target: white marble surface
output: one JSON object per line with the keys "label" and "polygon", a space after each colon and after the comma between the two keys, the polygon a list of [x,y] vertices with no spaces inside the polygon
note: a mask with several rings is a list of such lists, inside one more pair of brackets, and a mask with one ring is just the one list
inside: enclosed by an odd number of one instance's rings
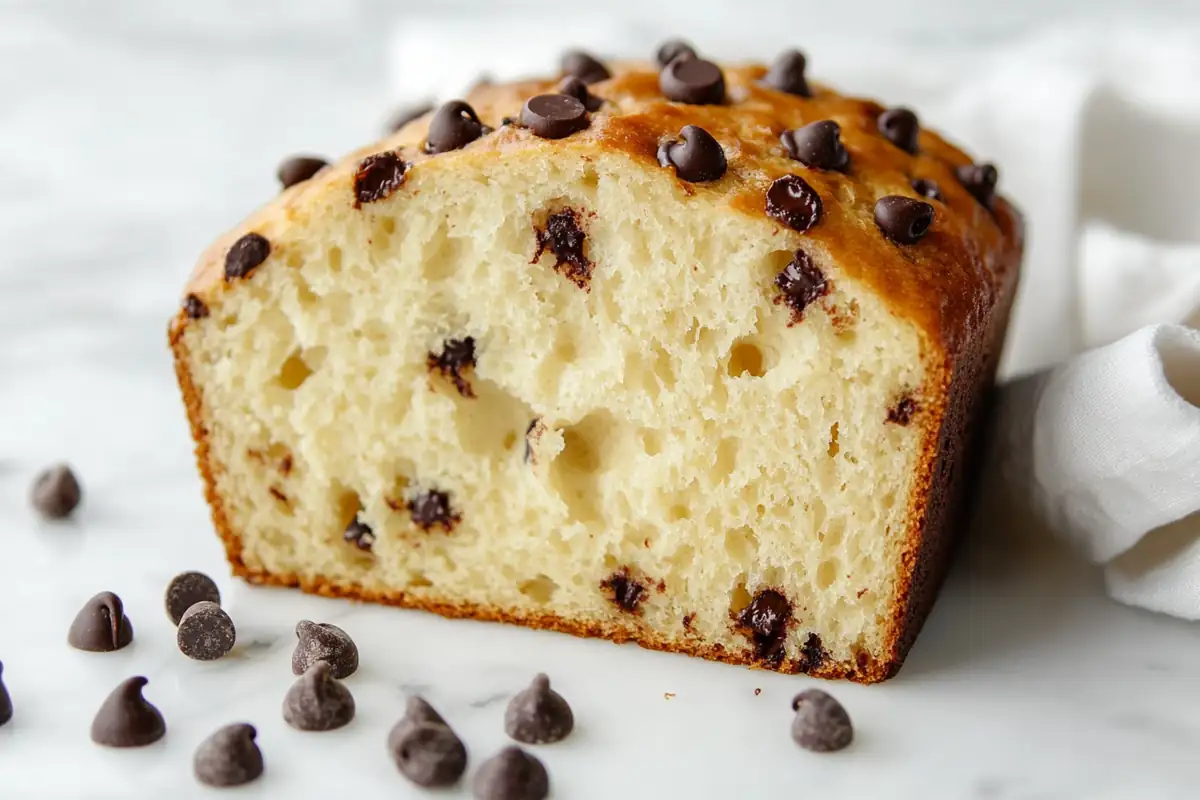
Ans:
{"label": "white marble surface", "polygon": [[[857,741],[847,752],[822,758],[799,751],[788,738],[791,696],[814,680],[760,673],[597,642],[246,587],[229,579],[203,504],[165,342],[165,325],[191,261],[211,237],[275,191],[272,173],[278,157],[296,150],[341,153],[373,134],[388,109],[383,3],[290,3],[286,22],[262,4],[140,2],[120,4],[34,3],[0,5],[0,657],[17,716],[0,730],[0,798],[143,798],[216,796],[193,783],[189,759],[196,744],[220,724],[244,719],[258,726],[268,769],[263,781],[234,794],[254,798],[420,797],[391,766],[382,743],[409,690],[424,693],[466,740],[474,766],[502,745],[503,702],[537,670],[547,670],[576,710],[579,728],[566,743],[537,749],[551,772],[555,798],[780,797],[1003,800],[1194,797],[1200,785],[1200,628],[1119,607],[1103,597],[1093,572],[1011,530],[974,535],[901,676],[883,686],[831,686],[856,719]],[[286,728],[278,707],[290,682],[291,627],[302,617],[341,624],[361,645],[363,669],[347,681],[359,703],[359,718],[339,732],[306,735]],[[187,568],[216,575],[240,634],[235,655],[210,665],[190,662],[175,649],[160,595],[170,576]],[[88,740],[88,721],[110,688],[134,673],[150,678],[146,694],[167,716],[168,737],[147,749],[123,752],[100,749]],[[121,594],[137,633],[132,647],[114,654],[77,653],[65,645],[65,631],[80,603],[102,588]],[[26,504],[35,470],[56,459],[70,459],[82,476],[88,498],[73,524],[38,522]]]}

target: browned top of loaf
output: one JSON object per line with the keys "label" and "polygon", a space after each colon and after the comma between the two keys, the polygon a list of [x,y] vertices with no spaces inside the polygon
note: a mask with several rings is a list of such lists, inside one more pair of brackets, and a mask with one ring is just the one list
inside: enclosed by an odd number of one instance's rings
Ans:
{"label": "browned top of loaf", "polygon": [[[999,195],[989,211],[958,182],[953,168],[973,162],[968,155],[932,131],[922,128],[915,156],[890,143],[878,130],[877,118],[886,108],[873,101],[848,97],[811,81],[812,97],[795,96],[761,84],[766,68],[760,65],[723,66],[728,98],[723,105],[688,105],[667,100],[659,88],[659,70],[644,62],[608,63],[612,78],[589,85],[591,93],[607,101],[591,117],[589,128],[560,140],[541,139],[519,125],[501,123],[505,117],[516,119],[529,96],[553,91],[560,78],[476,86],[466,98],[493,132],[456,151],[431,156],[421,152],[430,116],[415,120],[383,140],[353,153],[312,179],[285,192],[211,247],[197,266],[186,291],[207,301],[220,295],[225,251],[237,237],[269,222],[289,219],[298,208],[354,202],[353,176],[360,159],[371,153],[397,149],[412,170],[461,169],[517,151],[541,150],[547,158],[607,153],[626,154],[636,170],[664,171],[656,159],[660,141],[676,136],[683,125],[699,125],[721,142],[729,169],[718,181],[692,184],[679,180],[681,201],[703,192],[731,210],[763,219],[765,235],[789,235],[797,248],[815,240],[838,260],[845,272],[877,292],[895,313],[913,320],[949,358],[981,328],[1002,291],[1015,280],[1022,248],[1022,225],[1019,213]],[[898,245],[883,237],[873,219],[877,198],[895,194],[922,199],[910,186],[914,178],[932,179],[940,188],[945,202],[931,201],[937,214],[928,235],[913,245]],[[779,139],[782,132],[819,120],[837,121],[851,162],[845,173],[811,169],[789,158]],[[765,214],[765,193],[773,180],[789,173],[802,176],[821,196],[824,211],[818,223],[802,235],[786,228]]]}

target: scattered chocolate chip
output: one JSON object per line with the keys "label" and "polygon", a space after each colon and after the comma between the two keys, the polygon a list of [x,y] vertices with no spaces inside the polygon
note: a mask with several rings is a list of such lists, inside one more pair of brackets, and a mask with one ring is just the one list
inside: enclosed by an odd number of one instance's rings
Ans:
{"label": "scattered chocolate chip", "polygon": [[375,202],[390,196],[402,183],[409,165],[403,161],[398,152],[388,151],[368,156],[361,161],[355,175],[354,182],[355,208],[360,208],[362,204]]}
{"label": "scattered chocolate chip", "polygon": [[258,233],[248,233],[237,240],[231,247],[227,253],[224,266],[224,276],[226,281],[247,277],[268,258],[271,251],[271,246],[268,240]]}
{"label": "scattered chocolate chip", "polygon": [[800,747],[813,752],[831,752],[843,749],[852,742],[853,730],[850,718],[843,706],[834,698],[820,689],[807,689],[796,696],[791,704],[796,714],[792,724],[792,738]]}
{"label": "scattered chocolate chip", "polygon": [[218,587],[210,577],[200,572],[190,571],[179,574],[172,579],[166,588],[164,600],[167,613],[174,624],[178,625],[185,612],[195,604],[204,601],[220,604],[221,599]]}
{"label": "scattered chocolate chip", "polygon": [[162,738],[166,730],[164,719],[158,709],[144,699],[142,690],[149,680],[140,676],[127,679],[109,694],[94,717],[91,728],[92,741],[101,745],[118,748],[146,746]]}
{"label": "scattered chocolate chip", "polygon": [[907,108],[897,107],[886,111],[878,117],[877,122],[878,130],[891,142],[906,152],[913,154],[918,152],[920,125],[916,114]]}
{"label": "scattered chocolate chip", "polygon": [[849,164],[849,156],[840,138],[841,129],[837,123],[830,119],[814,122],[797,129],[784,131],[781,137],[781,142],[790,157],[812,168],[827,170],[844,171]]}
{"label": "scattered chocolate chip", "polygon": [[609,70],[599,60],[587,53],[579,50],[565,52],[560,61],[561,70],[564,75],[576,77],[586,84],[590,84],[605,80],[611,77]]}
{"label": "scattered chocolate chip", "polygon": [[540,138],[561,139],[588,127],[589,121],[586,108],[578,99],[562,94],[544,94],[530,98],[523,107],[521,114],[521,122]]}
{"label": "scattered chocolate chip", "polygon": [[769,216],[799,232],[805,232],[818,222],[822,212],[822,201],[816,190],[802,178],[796,175],[785,175],[772,183],[766,194],[766,210]]}
{"label": "scattered chocolate chip", "polygon": [[888,410],[886,421],[903,426],[907,426],[911,421],[918,409],[918,405],[915,399],[909,394],[905,394]]}
{"label": "scattered chocolate chip", "polygon": [[3,680],[3,663],[0,661],[0,726],[2,726],[11,720],[13,715],[13,707],[11,698]]}
{"label": "scattered chocolate chip", "polygon": [[398,131],[409,123],[426,114],[433,110],[434,106],[430,103],[423,103],[421,104],[399,108],[389,119],[386,128],[390,133],[394,133]]}
{"label": "scattered chocolate chip", "polygon": [[679,178],[691,182],[704,182],[717,180],[724,175],[727,168],[727,161],[721,145],[708,132],[697,126],[689,125],[682,128],[678,139],[663,141],[658,150],[658,160],[662,167],[674,167]]}
{"label": "scattered chocolate chip", "polygon": [[811,672],[819,668],[828,656],[819,635],[811,632],[801,646],[798,664],[799,670],[803,672]]}
{"label": "scattered chocolate chip", "polygon": [[348,689],[339,681],[332,678],[329,662],[317,660],[287,692],[283,705],[283,719],[293,728],[304,731],[327,731],[343,727],[351,721],[355,714],[355,703]]}
{"label": "scattered chocolate chip", "polygon": [[220,728],[201,743],[193,756],[193,770],[196,777],[203,784],[217,788],[240,786],[254,781],[263,774],[264,766],[262,753],[256,742],[257,731],[251,724],[235,723]]}
{"label": "scattered chocolate chip", "polygon": [[44,471],[37,476],[31,490],[31,502],[35,509],[44,517],[50,519],[62,519],[70,516],[80,503],[82,495],[82,489],[72,470],[65,464],[58,464]]}
{"label": "scattered chocolate chip", "polygon": [[371,527],[367,524],[360,521],[357,517],[349,523],[343,534],[343,540],[354,545],[360,550],[369,551],[371,550],[376,539],[376,537]]}
{"label": "scattered chocolate chip", "polygon": [[465,771],[467,762],[466,748],[460,738],[446,725],[434,723],[417,723],[407,728],[397,739],[389,738],[389,747],[392,757],[400,772],[414,784],[424,787],[445,787],[456,783]]}
{"label": "scattered chocolate chip", "polygon": [[935,212],[933,206],[928,203],[899,195],[891,195],[878,199],[874,209],[874,218],[877,225],[886,238],[901,244],[912,244],[917,242],[927,234],[934,220]]}
{"label": "scattered chocolate chip", "polygon": [[655,55],[656,62],[661,69],[678,58],[696,58],[697,54],[693,47],[687,42],[681,39],[671,39],[662,43],[657,49]]}
{"label": "scattered chocolate chip", "polygon": [[436,527],[441,527],[447,533],[451,532],[456,524],[461,520],[461,516],[452,510],[449,493],[438,490],[430,490],[414,497],[408,502],[407,507],[415,524],[423,530],[427,532]]}
{"label": "scattered chocolate chip", "polygon": [[828,293],[829,289],[828,281],[822,272],[812,261],[811,257],[804,250],[797,250],[792,260],[776,277],[775,284],[783,293],[781,299],[792,308],[797,320],[802,319],[805,309],[813,302]]}
{"label": "scattered chocolate chip", "polygon": [[786,50],[778,56],[769,68],[763,79],[763,83],[776,90],[802,97],[811,97],[811,91],[806,79],[805,73],[807,64],[806,57],[797,50]]}
{"label": "scattered chocolate chip", "polygon": [[601,582],[601,586],[609,595],[610,600],[622,610],[629,613],[638,613],[640,605],[646,594],[646,588],[642,583],[633,578],[628,567],[617,571]]}
{"label": "scattered chocolate chip", "polygon": [[723,73],[717,65],[709,61],[697,58],[670,61],[661,71],[659,77],[659,89],[668,99],[676,102],[699,105],[719,105],[725,101],[725,85]]}
{"label": "scattered chocolate chip", "polygon": [[132,624],[124,614],[122,600],[113,592],[101,592],[94,596],[80,609],[68,631],[68,643],[76,649],[92,652],[112,652],[123,648],[131,643],[133,636]]}
{"label": "scattered chocolate chip", "polygon": [[357,646],[345,631],[335,625],[302,620],[297,625],[295,630],[298,641],[292,656],[292,674],[301,675],[307,674],[316,663],[324,662],[329,665],[333,677],[339,679],[345,678],[351,675],[358,669],[359,657]]}
{"label": "scattered chocolate chip", "polygon": [[450,380],[462,397],[471,398],[475,397],[471,384],[464,375],[476,365],[475,340],[469,336],[462,339],[452,339],[444,342],[442,352],[438,354],[429,353],[427,357],[427,368],[440,374]]}
{"label": "scattered chocolate chip", "polygon": [[309,180],[328,165],[328,161],[319,157],[307,156],[293,156],[282,162],[277,171],[277,176],[284,190],[295,185]]}
{"label": "scattered chocolate chip", "polygon": [[231,652],[236,640],[236,630],[230,617],[216,602],[202,601],[191,606],[180,619],[177,632],[177,645],[182,653],[191,659],[203,661],[216,660]]}
{"label": "scattered chocolate chip", "polygon": [[443,104],[434,115],[430,122],[424,149],[427,154],[439,154],[459,149],[488,133],[491,129],[483,125],[473,108],[464,101],[454,100]]}
{"label": "scattered chocolate chip", "polygon": [[448,726],[443,717],[426,701],[422,698],[417,696],[409,696],[406,702],[405,714],[395,725],[389,733],[388,742],[389,749],[394,750],[397,742],[408,732],[419,725],[428,724]]}
{"label": "scattered chocolate chip", "polygon": [[548,248],[556,257],[555,270],[573,282],[581,289],[588,289],[594,265],[584,253],[586,235],[582,227],[580,214],[574,210],[567,208],[549,215],[543,228],[535,228],[537,248],[530,263],[536,263]]}
{"label": "scattered chocolate chip", "polygon": [[747,608],[743,609],[737,619],[739,625],[747,630],[752,639],[755,657],[771,664],[779,664],[785,655],[785,644],[787,629],[792,617],[792,605],[782,593],[772,589],[758,591]]}
{"label": "scattered chocolate chip", "polygon": [[975,199],[990,210],[994,207],[995,190],[998,180],[998,171],[992,164],[972,164],[957,167],[954,172],[959,181]]}
{"label": "scattered chocolate chip", "polygon": [[185,299],[184,306],[185,313],[189,318],[196,319],[207,317],[209,314],[209,310],[207,306],[197,295],[189,293]]}
{"label": "scattered chocolate chip", "polygon": [[589,112],[597,112],[604,102],[603,98],[597,97],[590,92],[586,83],[573,76],[568,76],[561,81],[557,88],[558,93],[572,97],[580,101]]}
{"label": "scattered chocolate chip", "polygon": [[515,746],[508,746],[485,762],[480,768],[473,781],[473,794],[477,800],[543,800],[549,795],[549,776],[543,764],[534,756]]}
{"label": "scattered chocolate chip", "polygon": [[505,712],[505,729],[508,735],[515,740],[527,744],[546,744],[560,741],[570,734],[574,725],[573,713],[563,697],[551,689],[549,678],[544,674],[537,674],[529,687],[512,698]]}
{"label": "scattered chocolate chip", "polygon": [[936,200],[940,202],[944,202],[944,198],[937,183],[930,179],[916,178],[911,181],[911,188],[923,197]]}

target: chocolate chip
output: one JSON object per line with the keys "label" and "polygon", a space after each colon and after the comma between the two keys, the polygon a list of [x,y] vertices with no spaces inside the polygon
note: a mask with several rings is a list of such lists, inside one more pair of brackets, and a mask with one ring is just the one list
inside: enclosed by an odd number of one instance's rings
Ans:
{"label": "chocolate chip", "polygon": [[891,142],[904,151],[914,154],[918,152],[920,127],[918,119],[914,112],[906,108],[898,107],[886,111],[878,117],[877,122],[878,130]]}
{"label": "chocolate chip", "polygon": [[204,601],[220,604],[221,599],[218,587],[210,577],[200,572],[190,571],[179,574],[172,579],[166,588],[164,600],[167,613],[174,624],[178,625],[185,612],[195,604]]}
{"label": "chocolate chip", "polygon": [[196,319],[207,317],[209,314],[209,310],[206,304],[195,294],[188,294],[185,299],[184,306],[185,313],[189,318]]}
{"label": "chocolate chip", "polygon": [[437,526],[449,534],[462,517],[452,510],[449,493],[437,490],[430,490],[414,497],[408,502],[407,507],[415,524],[427,533]]}
{"label": "chocolate chip", "polygon": [[723,176],[727,168],[727,161],[722,147],[708,132],[697,126],[689,125],[681,129],[678,139],[663,141],[658,150],[658,160],[662,167],[674,167],[679,178],[691,182],[703,182],[716,180]]}
{"label": "chocolate chip", "polygon": [[341,679],[350,676],[358,669],[359,657],[357,646],[345,631],[335,625],[302,620],[297,625],[295,630],[298,641],[292,656],[292,674],[301,675],[306,674],[316,663],[325,662],[330,666],[333,678]]}
{"label": "chocolate chip", "polygon": [[772,589],[758,591],[749,605],[739,614],[737,621],[750,635],[753,643],[755,657],[771,664],[779,664],[785,655],[785,644],[787,629],[792,617],[792,605],[782,593]]}
{"label": "chocolate chip", "polygon": [[538,425],[540,418],[534,418],[529,424],[525,433],[525,443],[524,460],[526,463],[530,462],[533,456],[533,443],[531,437]]}
{"label": "chocolate chip", "polygon": [[294,156],[283,161],[277,171],[277,176],[283,188],[286,189],[308,180],[314,176],[328,165],[328,161],[319,157],[307,156]]}
{"label": "chocolate chip", "polygon": [[557,88],[558,93],[572,97],[580,101],[589,112],[596,112],[602,105],[605,100],[592,94],[585,83],[577,77],[569,76],[561,81]]}
{"label": "chocolate chip", "polygon": [[450,380],[462,397],[471,398],[475,397],[471,384],[464,375],[476,365],[475,340],[469,336],[462,339],[452,339],[444,342],[441,354],[428,353],[427,358],[427,368],[440,374]]}
{"label": "chocolate chip", "polygon": [[911,421],[918,409],[918,405],[915,399],[909,394],[905,394],[888,410],[886,421],[903,426],[907,426]]}
{"label": "chocolate chip", "polygon": [[696,58],[697,54],[693,47],[687,42],[681,39],[671,39],[662,43],[656,50],[655,57],[656,63],[661,68],[679,58]]}
{"label": "chocolate chip", "polygon": [[92,652],[112,652],[123,648],[131,643],[133,636],[132,624],[124,614],[122,600],[113,592],[100,592],[89,600],[79,611],[69,629],[67,638],[70,646],[80,650]]}
{"label": "chocolate chip", "polygon": [[394,133],[398,131],[409,123],[433,110],[434,106],[430,102],[407,107],[403,107],[397,110],[388,121],[386,128],[389,132]]}
{"label": "chocolate chip", "polygon": [[409,165],[402,160],[398,152],[388,151],[368,156],[361,161],[355,175],[354,182],[355,208],[360,208],[362,204],[375,202],[390,196],[402,183]]}
{"label": "chocolate chip", "polygon": [[823,208],[820,196],[804,179],[796,175],[785,175],[772,183],[766,194],[766,210],[769,216],[799,232],[805,232],[818,222]]}
{"label": "chocolate chip", "polygon": [[959,181],[975,199],[991,211],[994,205],[995,190],[998,180],[998,171],[992,164],[972,164],[957,167],[954,172]]}
{"label": "chocolate chip", "polygon": [[604,64],[588,53],[578,50],[567,51],[562,57],[560,65],[562,74],[578,78],[586,84],[590,84],[611,78],[611,74]]}
{"label": "chocolate chip", "polygon": [[224,276],[226,281],[247,277],[266,260],[271,251],[271,245],[266,238],[257,233],[248,233],[237,240],[231,247],[226,255],[224,267]]}
{"label": "chocolate chip", "polygon": [[236,723],[222,727],[203,741],[194,753],[193,770],[196,777],[203,784],[214,787],[234,787],[252,782],[263,774],[264,766],[262,753],[256,742],[257,731],[251,724]]}
{"label": "chocolate chip", "polygon": [[38,475],[31,489],[31,502],[35,509],[44,517],[50,519],[63,519],[71,515],[81,501],[82,489],[71,468],[65,464],[58,464],[44,471]]}
{"label": "chocolate chip", "polygon": [[807,64],[806,57],[797,50],[786,50],[778,56],[771,65],[763,79],[763,83],[776,90],[802,97],[811,97],[811,91],[806,79],[805,73]]}
{"label": "chocolate chip", "polygon": [[877,225],[886,238],[901,244],[913,244],[925,236],[933,223],[935,214],[934,207],[928,203],[904,196],[890,195],[879,199],[875,205],[874,218]]}
{"label": "chocolate chip", "polygon": [[465,772],[467,761],[466,749],[460,738],[446,725],[434,723],[418,723],[406,729],[402,735],[393,740],[389,737],[389,747],[392,757],[400,772],[414,784],[424,787],[443,787],[453,785]]}
{"label": "chocolate chip", "polygon": [[676,102],[700,105],[719,105],[725,101],[725,84],[723,74],[719,67],[712,62],[697,58],[670,61],[661,71],[659,77],[660,91],[669,99]]}
{"label": "chocolate chip", "polygon": [[360,550],[369,551],[371,550],[376,539],[376,537],[371,527],[357,518],[354,518],[348,525],[343,534],[344,541],[353,544]]}
{"label": "chocolate chip", "polygon": [[797,129],[784,131],[781,137],[781,142],[790,157],[812,168],[827,170],[844,171],[849,164],[849,156],[840,138],[841,127],[831,119],[814,122]]}
{"label": "chocolate chip", "polygon": [[601,582],[601,588],[608,592],[610,600],[621,609],[629,613],[638,613],[640,604],[646,594],[646,589],[640,582],[633,578],[628,567],[617,571]]}
{"label": "chocolate chip", "polygon": [[816,633],[810,633],[801,646],[798,661],[798,668],[803,672],[811,672],[819,668],[828,656],[821,639]]}
{"label": "chocolate chip", "polygon": [[561,139],[588,127],[589,123],[587,111],[583,103],[573,97],[561,94],[545,94],[530,98],[523,107],[521,114],[521,123],[531,129],[534,134],[542,138],[553,139]]}
{"label": "chocolate chip", "polygon": [[505,712],[505,729],[508,735],[515,740],[527,744],[546,744],[560,741],[570,734],[574,725],[573,713],[563,697],[551,689],[549,678],[544,674],[537,674],[529,687],[512,698]]}
{"label": "chocolate chip", "polygon": [[482,124],[473,108],[464,101],[456,100],[445,103],[439,108],[430,122],[424,149],[427,154],[438,154],[459,149],[486,134],[492,130]]}
{"label": "chocolate chip", "polygon": [[396,745],[402,737],[412,729],[420,725],[429,724],[448,726],[443,717],[427,702],[423,698],[416,696],[411,696],[407,699],[405,714],[395,725],[389,733],[388,742],[389,749],[394,750]]}
{"label": "chocolate chip", "polygon": [[473,794],[477,800],[543,800],[549,795],[549,776],[543,764],[537,758],[514,746],[508,746],[485,762],[480,768],[473,781]]}
{"label": "chocolate chip", "polygon": [[567,208],[549,215],[543,228],[535,228],[537,248],[530,263],[536,263],[548,248],[556,257],[555,270],[573,282],[580,288],[586,290],[589,286],[594,265],[583,252],[587,237],[581,225],[581,215],[574,210]]}
{"label": "chocolate chip", "polygon": [[91,727],[91,738],[93,742],[105,746],[119,748],[146,746],[163,738],[166,730],[164,719],[158,709],[144,699],[142,690],[149,680],[140,676],[127,679],[109,694],[94,717]]}
{"label": "chocolate chip", "polygon": [[190,607],[180,619],[177,632],[177,646],[183,654],[192,659],[203,661],[216,660],[231,652],[236,640],[236,630],[230,617],[216,602],[202,601]]}
{"label": "chocolate chip", "polygon": [[0,662],[0,726],[2,726],[11,720],[13,715],[13,707],[11,698],[3,680],[3,671],[4,667],[2,662]]}
{"label": "chocolate chip", "polygon": [[923,197],[939,201],[944,203],[944,198],[937,183],[930,179],[916,178],[911,181],[911,188]]}
{"label": "chocolate chip", "polygon": [[813,302],[828,293],[829,289],[828,281],[822,272],[812,261],[811,257],[804,250],[797,250],[791,262],[776,276],[775,284],[783,292],[782,299],[794,310],[797,320],[802,319],[804,310]]}
{"label": "chocolate chip", "polygon": [[317,660],[288,691],[283,704],[283,718],[293,728],[304,731],[327,731],[343,727],[351,721],[355,714],[355,703],[349,690],[331,675],[330,663]]}
{"label": "chocolate chip", "polygon": [[791,706],[796,713],[792,726],[792,738],[800,747],[813,752],[831,752],[843,749],[849,745],[853,738],[853,729],[848,713],[838,701],[821,689],[808,689],[795,696]]}

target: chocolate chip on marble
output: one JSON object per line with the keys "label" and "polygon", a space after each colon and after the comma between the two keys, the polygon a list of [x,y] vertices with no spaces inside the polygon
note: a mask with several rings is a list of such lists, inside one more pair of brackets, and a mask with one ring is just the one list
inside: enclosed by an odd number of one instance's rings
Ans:
{"label": "chocolate chip on marble", "polygon": [[972,164],[957,167],[954,172],[959,181],[975,199],[990,210],[994,207],[995,190],[998,180],[998,171],[992,164]]}
{"label": "chocolate chip on marble", "polygon": [[775,180],[768,189],[766,196],[766,210],[769,216],[803,234],[819,221],[823,208],[820,196],[807,181],[796,175],[786,175]]}
{"label": "chocolate chip on marble", "polygon": [[389,747],[393,760],[400,772],[414,784],[424,787],[445,787],[456,783],[465,771],[467,763],[467,751],[461,739],[447,725],[435,723],[415,723],[394,739],[389,736]]}
{"label": "chocolate chip on marble", "polygon": [[184,303],[184,310],[187,316],[192,319],[199,319],[209,316],[209,310],[206,304],[195,294],[189,293],[186,297]]}
{"label": "chocolate chip on marble", "polygon": [[532,131],[538,137],[549,139],[562,139],[586,128],[589,124],[587,109],[578,99],[562,94],[545,94],[532,97],[525,104],[521,112],[521,123]]}
{"label": "chocolate chip on marble", "polygon": [[224,276],[226,281],[234,280],[247,277],[269,257],[271,250],[271,246],[268,240],[258,233],[248,233],[239,238],[231,247],[227,253],[224,264]]}
{"label": "chocolate chip on marble", "polygon": [[613,573],[601,582],[601,588],[607,592],[610,599],[617,607],[626,612],[635,614],[639,612],[640,605],[647,593],[646,587],[632,576],[631,572],[627,567]]}
{"label": "chocolate chip on marble", "polygon": [[425,103],[412,106],[403,107],[394,112],[392,116],[387,123],[386,128],[390,133],[394,133],[398,131],[409,123],[426,114],[433,110],[434,106],[430,103]]}
{"label": "chocolate chip on marble", "polygon": [[808,253],[802,250],[797,250],[793,258],[776,277],[775,283],[782,293],[781,299],[790,306],[797,321],[803,319],[803,313],[809,305],[829,292],[829,283],[823,273],[813,262]]}
{"label": "chocolate chip on marble", "polygon": [[543,227],[534,226],[537,248],[530,263],[536,263],[546,250],[552,251],[556,259],[554,269],[582,289],[588,290],[594,265],[584,252],[586,237],[582,222],[582,215],[574,209],[566,208],[549,215]]}
{"label": "chocolate chip on marble", "polygon": [[419,696],[409,696],[406,702],[405,714],[395,725],[389,733],[388,742],[389,749],[394,750],[397,742],[411,729],[421,724],[447,725],[444,719],[429,703]]}
{"label": "chocolate chip on marble", "polygon": [[741,611],[737,618],[738,624],[750,635],[753,645],[755,657],[770,664],[780,664],[785,654],[785,644],[788,626],[792,619],[792,604],[783,594],[773,589],[765,589],[757,592],[748,606]]}
{"label": "chocolate chip on marble", "polygon": [[898,147],[911,154],[918,153],[920,127],[918,117],[910,109],[900,107],[886,110],[877,119],[877,128],[883,136]]}
{"label": "chocolate chip on marble", "polygon": [[944,202],[944,198],[941,192],[939,185],[931,179],[915,178],[911,182],[911,188],[923,197],[936,200],[940,202]]}
{"label": "chocolate chip on marble", "polygon": [[235,723],[220,728],[200,744],[193,757],[193,772],[198,781],[208,786],[220,788],[240,786],[254,781],[263,774],[264,764],[262,752],[256,742],[257,732],[253,725],[245,723]]}
{"label": "chocolate chip on marble", "polygon": [[454,100],[441,105],[431,120],[423,150],[429,154],[438,154],[460,149],[491,131],[479,119],[474,109],[464,101]]}
{"label": "chocolate chip on marble", "polygon": [[557,89],[558,93],[572,97],[580,101],[589,112],[598,111],[603,104],[604,100],[590,92],[586,83],[573,76],[568,76],[559,83]]}
{"label": "chocolate chip on marble", "polygon": [[219,589],[210,577],[200,572],[190,571],[175,576],[168,585],[164,594],[164,602],[167,613],[174,624],[178,625],[185,612],[195,604],[204,601],[220,604],[221,600]]}
{"label": "chocolate chip on marble", "polygon": [[344,727],[355,717],[355,703],[349,690],[331,675],[330,663],[318,660],[305,672],[287,692],[283,705],[283,719],[293,728],[304,731],[326,731]]}
{"label": "chocolate chip on marble", "polygon": [[480,768],[473,781],[473,794],[477,800],[543,800],[549,795],[549,775],[539,759],[515,746],[508,746],[484,763]]}
{"label": "chocolate chip on marble", "polygon": [[345,631],[335,625],[302,620],[297,625],[295,630],[298,641],[293,653],[291,662],[293,674],[304,675],[318,662],[326,662],[329,666],[333,677],[339,679],[350,677],[359,667],[359,655],[357,646]]}
{"label": "chocolate chip on marble", "polygon": [[161,712],[143,697],[142,690],[149,680],[140,676],[127,679],[109,694],[94,717],[91,727],[91,738],[93,742],[107,747],[122,748],[146,746],[162,738],[167,730]]}
{"label": "chocolate chip on marble", "polygon": [[82,489],[74,473],[67,464],[58,464],[43,471],[35,478],[30,495],[32,506],[46,519],[63,519],[71,515],[78,506],[82,497]]}
{"label": "chocolate chip on marble", "polygon": [[3,675],[4,665],[0,661],[0,726],[2,726],[11,720],[13,715],[13,707],[10,695],[3,681]]}
{"label": "chocolate chip on marble", "polygon": [[360,162],[354,178],[355,208],[360,208],[363,204],[379,201],[389,196],[402,184],[409,165],[401,158],[399,152],[387,151],[368,156]]}
{"label": "chocolate chip on marble", "polygon": [[796,714],[792,724],[792,738],[800,747],[813,752],[831,752],[841,750],[848,746],[853,738],[853,730],[850,718],[843,706],[832,696],[820,689],[809,689],[797,694],[792,703],[792,707]]}
{"label": "chocolate chip on marble", "polygon": [[725,101],[725,83],[723,74],[720,68],[712,62],[697,58],[684,58],[669,62],[661,71],[659,77],[660,91],[670,100],[677,102],[698,105],[719,105]]}
{"label": "chocolate chip on marble", "polygon": [[453,511],[449,493],[438,490],[431,490],[414,496],[408,503],[407,507],[415,524],[424,531],[428,532],[435,528],[440,528],[447,533],[451,532],[456,524],[461,521],[461,516]]}
{"label": "chocolate chip on marble", "polygon": [[719,142],[706,131],[696,125],[689,125],[682,128],[678,138],[665,141],[658,148],[658,159],[661,166],[675,168],[676,174],[680,179],[695,183],[717,180],[725,174],[727,167],[726,156]]}
{"label": "chocolate chip on marble", "polygon": [[807,65],[806,57],[797,50],[792,49],[782,52],[770,66],[763,80],[766,85],[779,91],[802,97],[811,97],[811,90],[807,82],[805,73]]}
{"label": "chocolate chip on marble", "polygon": [[286,189],[310,179],[330,164],[327,160],[312,156],[293,156],[283,161],[278,168],[277,177],[283,189]]}
{"label": "chocolate chip on marble", "polygon": [[124,648],[132,642],[133,630],[129,619],[125,616],[122,602],[118,596],[111,592],[100,592],[89,600],[78,612],[69,629],[67,638],[70,646],[80,650],[92,652],[111,652]]}
{"label": "chocolate chip on marble", "polygon": [[570,734],[574,725],[573,713],[563,697],[551,689],[549,678],[544,674],[537,674],[529,687],[512,698],[505,712],[505,729],[507,734],[516,741],[528,744],[546,744],[560,741]]}
{"label": "chocolate chip on marble", "polygon": [[813,168],[827,170],[844,171],[849,164],[849,155],[840,139],[841,127],[831,119],[814,122],[797,129],[784,131],[780,138],[785,149],[791,158]]}
{"label": "chocolate chip on marble", "polygon": [[343,534],[343,540],[355,546],[359,549],[365,551],[370,551],[375,543],[376,536],[371,527],[367,523],[360,521],[357,517],[349,523]]}
{"label": "chocolate chip on marble", "polygon": [[451,381],[460,395],[466,398],[474,398],[475,394],[467,377],[468,372],[476,366],[475,339],[469,336],[462,339],[451,339],[444,342],[442,352],[438,354],[431,353],[427,354],[427,368],[432,372],[436,372]]}
{"label": "chocolate chip on marble", "polygon": [[927,234],[934,220],[935,210],[931,204],[900,195],[893,195],[880,198],[875,205],[874,218],[877,225],[886,238],[900,244],[914,244]]}
{"label": "chocolate chip on marble", "polygon": [[208,601],[201,601],[191,606],[184,614],[180,620],[177,631],[177,646],[183,654],[194,660],[208,661],[220,659],[231,651],[236,641],[236,629],[229,615],[216,603]]}
{"label": "chocolate chip on marble", "polygon": [[697,58],[697,53],[691,44],[681,39],[671,39],[662,43],[657,49],[655,55],[656,64],[661,68],[679,58]]}
{"label": "chocolate chip on marble", "polygon": [[561,70],[564,75],[577,77],[587,85],[611,78],[611,74],[605,65],[593,56],[580,50],[572,50],[563,54],[560,64]]}

